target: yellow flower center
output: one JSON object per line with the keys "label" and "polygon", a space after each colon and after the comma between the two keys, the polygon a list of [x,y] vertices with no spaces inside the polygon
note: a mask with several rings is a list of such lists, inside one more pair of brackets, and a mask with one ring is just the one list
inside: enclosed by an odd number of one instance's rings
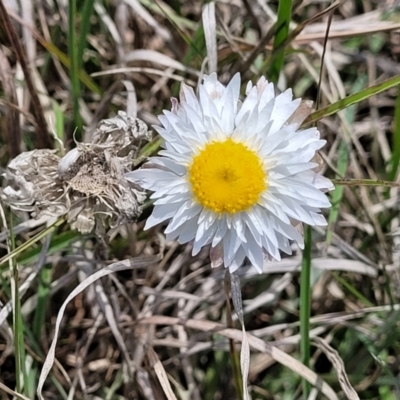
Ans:
{"label": "yellow flower center", "polygon": [[206,145],[197,156],[193,157],[193,161],[189,169],[189,178],[195,198],[201,205],[218,213],[226,212],[232,214],[248,209],[257,203],[261,194],[267,187],[267,176],[263,169],[261,160],[257,154],[242,143],[236,143],[231,138],[223,142],[213,142]]}

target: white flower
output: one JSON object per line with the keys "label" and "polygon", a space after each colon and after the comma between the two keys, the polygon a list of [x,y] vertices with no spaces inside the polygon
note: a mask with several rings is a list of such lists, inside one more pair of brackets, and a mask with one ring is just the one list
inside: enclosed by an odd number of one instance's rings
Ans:
{"label": "white flower", "polygon": [[217,79],[216,73],[204,78],[197,97],[192,88],[182,84],[179,102],[174,98],[172,112],[164,110],[164,115],[159,117],[162,127],[154,127],[165,141],[165,150],[159,151],[159,157],[152,158],[142,169],[128,173],[127,178],[154,192],[152,196],[155,201],[154,211],[147,221],[145,230],[167,220],[169,225],[165,230],[168,240],[177,239],[181,244],[194,240],[193,255],[197,254],[203,246],[211,244],[211,258],[214,265],[220,260],[233,272],[241,265],[246,256],[257,270],[261,272],[264,260],[280,259],[280,250],[291,255],[290,239],[296,241],[301,248],[304,244],[302,236],[294,226],[301,222],[311,225],[326,226],[326,220],[320,213],[320,208],[330,207],[330,203],[321,189],[332,189],[332,182],[313,171],[318,164],[311,161],[318,150],[325,144],[316,128],[298,130],[299,123],[288,122],[300,105],[300,99],[292,101],[292,91],[288,90],[275,97],[273,84],[262,77],[254,87],[249,81],[244,102],[239,101],[240,77],[236,74],[225,88]]}

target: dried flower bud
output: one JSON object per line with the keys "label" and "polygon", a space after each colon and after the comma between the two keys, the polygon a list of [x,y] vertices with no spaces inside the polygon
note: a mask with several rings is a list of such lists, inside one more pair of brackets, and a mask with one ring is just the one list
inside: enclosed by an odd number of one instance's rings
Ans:
{"label": "dried flower bud", "polygon": [[125,112],[119,112],[117,117],[101,121],[93,134],[92,143],[80,143],[60,159],[55,150],[43,149],[24,152],[11,161],[4,175],[8,184],[0,193],[1,198],[14,210],[31,212],[33,217],[37,218],[43,215],[60,216],[68,213],[68,219],[81,233],[90,233],[95,227],[97,233],[103,232],[106,225],[113,227],[126,222],[134,221],[140,213],[140,207],[145,199],[145,194],[142,189],[126,179],[123,174],[132,170],[136,155],[142,141],[151,139],[145,124],[140,120],[126,116]]}

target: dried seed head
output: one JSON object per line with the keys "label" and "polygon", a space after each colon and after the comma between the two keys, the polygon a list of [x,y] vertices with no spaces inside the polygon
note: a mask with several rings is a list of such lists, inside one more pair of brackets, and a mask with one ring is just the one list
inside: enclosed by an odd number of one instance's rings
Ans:
{"label": "dried seed head", "polygon": [[75,148],[70,151],[63,157],[59,160],[58,167],[58,174],[60,178],[64,179],[68,179],[68,177],[72,177],[75,176],[78,171],[73,169],[75,166],[77,161],[81,154],[81,150],[79,148]]}
{"label": "dried seed head", "polygon": [[1,198],[14,210],[31,212],[35,218],[44,214],[55,216],[68,214],[68,218],[81,233],[90,233],[95,227],[97,233],[103,232],[106,226],[114,227],[126,222],[134,221],[140,213],[140,207],[145,199],[145,194],[141,188],[124,178],[124,174],[132,170],[137,152],[144,140],[150,140],[150,135],[146,125],[140,120],[126,116],[125,112],[119,112],[116,117],[101,121],[93,134],[92,143],[80,143],[73,149],[60,159],[55,150],[35,150],[23,153],[10,162],[5,174],[8,185],[0,193]]}

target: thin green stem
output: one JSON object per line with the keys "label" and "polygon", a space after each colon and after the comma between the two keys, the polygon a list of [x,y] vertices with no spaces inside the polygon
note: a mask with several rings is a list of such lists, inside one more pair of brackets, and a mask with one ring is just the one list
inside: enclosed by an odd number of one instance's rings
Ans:
{"label": "thin green stem", "polygon": [[80,32],[78,40],[77,55],[77,61],[80,69],[82,68],[84,52],[85,48],[87,44],[87,36],[89,32],[90,28],[90,19],[93,13],[94,5],[94,0],[85,0],[83,6],[81,16]]}
{"label": "thin green stem", "polygon": [[80,63],[78,59],[78,54],[79,48],[78,48],[76,31],[75,24],[75,18],[77,11],[76,0],[69,0],[69,11],[68,15],[69,23],[68,29],[69,33],[69,48],[68,48],[71,65],[70,71],[71,85],[71,90],[73,105],[73,120],[75,125],[78,129],[78,133],[81,134],[82,122],[79,110],[80,86],[79,74],[80,68],[79,69]]}
{"label": "thin green stem", "polygon": [[[16,384],[17,393],[23,393],[24,383],[27,379],[25,364],[24,330],[21,312],[21,306],[19,294],[19,285],[18,287],[19,276],[18,265],[15,259],[10,260],[11,265],[10,265],[12,274],[11,285],[11,292],[13,307],[13,324],[15,360]],[[10,238],[11,250],[15,249],[15,238],[13,232],[13,225],[12,214],[10,214]]]}
{"label": "thin green stem", "polygon": [[[310,318],[310,310],[311,298],[310,291],[311,255],[311,242],[312,244],[311,229],[309,226],[305,226],[304,231],[305,247],[304,247],[302,263],[300,286],[300,347],[302,357],[302,361],[305,366],[309,368],[310,360],[310,339],[309,334],[310,326],[309,322]],[[310,383],[303,378],[303,391],[304,399],[308,398],[310,391]]]}
{"label": "thin green stem", "polygon": [[[390,181],[381,180],[363,179],[332,179],[333,184],[336,186],[346,186],[350,187],[359,186],[367,186],[392,187],[400,187],[400,184],[396,182]],[[339,158],[340,156],[340,149],[339,151]],[[339,172],[339,167],[338,170]]]}
{"label": "thin green stem", "polygon": [[242,393],[243,382],[241,374],[240,365],[240,357],[238,352],[235,347],[235,341],[231,339],[230,340],[230,355],[232,366],[234,378],[235,383],[236,393],[240,400],[244,399],[243,398],[243,391]]}
{"label": "thin green stem", "polygon": [[50,264],[46,264],[41,271],[39,285],[37,293],[38,297],[38,303],[35,311],[33,323],[33,333],[39,342],[42,335],[42,331],[45,320],[48,298],[49,298],[52,273],[52,269]]}
{"label": "thin green stem", "polygon": [[288,36],[289,30],[289,25],[291,20],[292,4],[292,0],[286,0],[284,1],[279,1],[278,10],[278,17],[276,25],[276,31],[274,40],[273,49],[269,73],[268,75],[270,80],[275,83],[278,81],[280,73],[282,69],[284,58],[284,54],[285,48],[280,46],[284,43]]}
{"label": "thin green stem", "polygon": [[[49,233],[51,232],[59,226],[66,221],[67,217],[66,216],[62,216],[53,224],[42,231],[20,246],[14,250],[11,250],[11,252],[5,256],[0,259],[0,266],[4,263],[11,259],[12,259],[22,252],[30,247],[35,243],[43,238]],[[12,237],[12,232],[10,232],[10,236]]]}
{"label": "thin green stem", "polygon": [[395,107],[394,123],[393,138],[393,148],[391,164],[391,169],[389,175],[389,180],[394,180],[397,174],[400,160],[400,85],[398,88],[398,92]]}

